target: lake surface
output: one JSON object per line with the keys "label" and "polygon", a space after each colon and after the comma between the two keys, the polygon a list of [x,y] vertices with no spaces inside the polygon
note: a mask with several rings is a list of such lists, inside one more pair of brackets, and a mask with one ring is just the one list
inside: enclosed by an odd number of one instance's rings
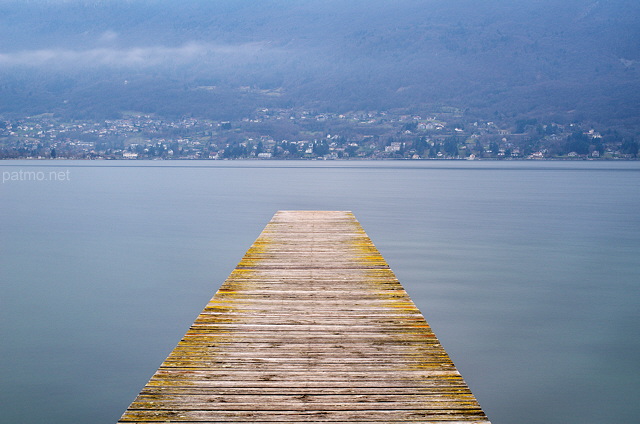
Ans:
{"label": "lake surface", "polygon": [[[473,162],[469,161],[317,162],[157,162],[0,161],[0,173],[39,172],[43,180],[10,179],[0,185],[0,401],[3,423],[114,423],[162,362],[276,211],[287,209],[352,210],[427,319],[493,423],[598,424],[635,422],[640,414],[640,244],[640,162]],[[50,180],[51,172],[68,172],[68,179]]]}

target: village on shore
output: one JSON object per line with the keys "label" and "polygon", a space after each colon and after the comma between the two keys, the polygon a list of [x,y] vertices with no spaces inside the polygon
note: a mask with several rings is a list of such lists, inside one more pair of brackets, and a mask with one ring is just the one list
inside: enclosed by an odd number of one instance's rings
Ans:
{"label": "village on shore", "polygon": [[120,118],[97,121],[62,119],[50,114],[7,120],[0,119],[0,159],[213,159],[459,159],[637,159],[639,149],[637,140],[614,130],[600,129],[578,123],[543,122],[533,119],[484,121],[467,117],[460,109],[443,107],[429,112],[413,113],[403,110],[325,113],[298,108],[284,109],[258,109],[252,116],[230,121],[220,121],[197,118],[168,119],[140,113],[127,113]]}

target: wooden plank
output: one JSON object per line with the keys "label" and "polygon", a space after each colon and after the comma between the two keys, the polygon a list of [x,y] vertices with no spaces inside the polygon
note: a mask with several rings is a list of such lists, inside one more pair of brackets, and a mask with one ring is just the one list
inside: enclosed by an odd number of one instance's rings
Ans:
{"label": "wooden plank", "polygon": [[[135,402],[145,402],[200,403],[212,403],[216,402],[228,404],[246,404],[251,401],[259,400],[259,403],[265,403],[282,406],[290,402],[301,402],[319,404],[334,404],[346,405],[350,402],[356,402],[360,404],[399,402],[409,405],[428,403],[435,405],[444,402],[451,402],[446,396],[440,395],[398,394],[362,394],[358,395],[350,394],[337,395],[333,394],[267,394],[263,395],[249,394],[242,395],[238,394],[233,395],[229,394],[210,395],[196,394],[178,394],[171,396],[148,395],[144,394],[139,395]],[[468,394],[455,402],[467,402],[472,401],[472,395]]]}
{"label": "wooden plank", "polygon": [[182,422],[186,420],[200,422],[252,422],[257,421],[300,422],[343,422],[376,421],[386,422],[390,419],[409,422],[439,420],[467,420],[476,421],[484,419],[484,413],[479,409],[441,409],[437,410],[421,409],[410,410],[398,409],[376,410],[346,410],[341,411],[325,410],[318,410],[314,408],[304,408],[279,411],[267,410],[261,410],[258,404],[253,411],[231,410],[222,410],[218,411],[181,409],[129,409],[122,418],[123,422],[139,421],[160,422]]}
{"label": "wooden plank", "polygon": [[161,399],[172,399],[175,395],[196,396],[225,396],[229,398],[236,396],[251,396],[258,401],[263,396],[321,396],[350,396],[353,401],[357,401],[360,396],[423,396],[428,398],[434,396],[448,396],[454,393],[460,400],[469,396],[474,397],[467,387],[398,387],[389,388],[379,387],[324,387],[320,389],[313,387],[289,387],[284,394],[280,387],[218,387],[213,394],[210,389],[198,387],[170,386],[156,386],[150,391],[143,389],[139,396],[151,396]]}
{"label": "wooden plank", "polygon": [[175,348],[120,419],[120,423],[156,423],[161,422],[202,423],[278,422],[439,423],[489,423],[480,406],[421,314],[353,215],[342,211],[279,211],[272,219]]}

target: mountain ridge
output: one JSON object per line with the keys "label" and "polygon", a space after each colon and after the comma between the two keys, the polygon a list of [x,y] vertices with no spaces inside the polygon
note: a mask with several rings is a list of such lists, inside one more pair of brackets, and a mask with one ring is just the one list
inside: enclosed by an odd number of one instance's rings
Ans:
{"label": "mountain ridge", "polygon": [[[235,117],[260,107],[303,106],[334,110],[382,109],[443,104],[459,107],[479,116],[509,116],[561,121],[583,120],[640,131],[640,4],[627,0],[600,1],[478,2],[467,1],[403,0],[392,4],[381,1],[246,1],[241,3],[229,1],[176,3],[161,0],[127,1],[36,1],[26,2],[0,1],[0,115],[9,116],[50,112],[69,117],[105,117],[132,110],[178,116]],[[200,90],[204,85],[216,89]]]}

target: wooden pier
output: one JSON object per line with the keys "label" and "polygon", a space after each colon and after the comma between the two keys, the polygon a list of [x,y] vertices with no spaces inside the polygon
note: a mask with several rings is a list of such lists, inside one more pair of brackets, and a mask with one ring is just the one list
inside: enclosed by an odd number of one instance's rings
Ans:
{"label": "wooden pier", "polygon": [[429,326],[351,212],[339,211],[279,211],[273,218],[176,347],[122,416],[119,423],[237,423],[242,422],[265,423],[351,422],[366,423],[418,422],[431,423],[489,423],[486,416]]}

